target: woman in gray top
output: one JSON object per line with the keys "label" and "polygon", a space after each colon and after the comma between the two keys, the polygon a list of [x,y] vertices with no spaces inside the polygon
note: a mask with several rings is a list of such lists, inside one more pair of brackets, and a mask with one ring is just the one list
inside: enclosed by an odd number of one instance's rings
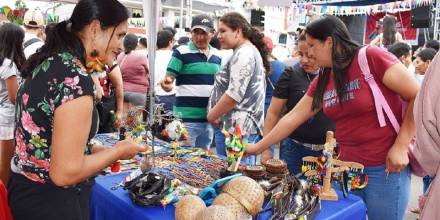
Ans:
{"label": "woman in gray top", "polygon": [[[233,55],[222,71],[217,74],[215,79],[214,88],[211,95],[209,105],[209,109],[207,120],[220,130],[220,123],[227,131],[234,127],[234,124],[238,124],[246,134],[257,136],[262,134],[262,130],[264,119],[264,105],[266,82],[265,80],[266,76],[265,72],[270,72],[270,63],[267,59],[268,51],[263,40],[263,34],[252,28],[245,18],[238,13],[233,12],[224,15],[220,18],[218,38],[223,49],[234,49]],[[224,142],[222,146],[217,139],[217,153],[225,155]],[[222,138],[218,134],[215,138]]]}

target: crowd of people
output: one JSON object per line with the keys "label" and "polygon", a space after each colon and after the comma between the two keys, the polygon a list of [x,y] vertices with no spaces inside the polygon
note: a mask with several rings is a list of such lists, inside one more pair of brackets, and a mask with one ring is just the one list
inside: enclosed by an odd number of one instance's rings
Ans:
{"label": "crowd of people", "polygon": [[[10,208],[14,219],[88,219],[90,190],[97,173],[117,160],[130,158],[147,148],[128,138],[109,148],[89,143],[97,132],[114,132],[123,125],[124,116],[129,108],[146,106],[148,89],[152,86],[156,99],[165,109],[181,119],[187,129],[191,145],[208,150],[212,148],[220,155],[226,155],[223,130],[232,130],[237,123],[249,137],[250,142],[245,151],[250,163],[255,163],[253,155],[261,154],[262,163],[273,157],[273,145],[280,143],[280,156],[287,164],[291,174],[301,173],[302,157],[307,156],[319,156],[323,149],[327,130],[335,132],[342,160],[362,163],[369,178],[368,188],[355,193],[366,203],[368,219],[403,219],[408,203],[411,179],[409,150],[425,170],[424,189],[425,204],[421,208],[423,220],[440,216],[434,198],[439,196],[440,187],[435,178],[440,162],[439,148],[438,93],[435,82],[438,77],[438,41],[431,40],[414,52],[395,28],[395,18],[387,15],[383,20],[383,33],[378,35],[367,47],[353,41],[345,24],[336,16],[324,15],[298,29],[296,47],[288,61],[279,60],[271,54],[274,47],[272,40],[254,27],[239,13],[231,12],[221,16],[216,29],[212,17],[202,14],[193,17],[189,36],[175,40],[176,31],[172,28],[164,28],[157,33],[154,75],[155,81],[150,84],[147,47],[146,39],[127,32],[128,10],[116,0],[80,0],[68,20],[44,27],[44,19],[38,11],[28,11],[24,18],[24,29],[15,24],[7,23],[0,26],[0,179],[8,188]],[[382,101],[378,101],[377,92],[383,95]],[[415,148],[410,148],[415,136]],[[390,108],[383,113],[384,105]]]}

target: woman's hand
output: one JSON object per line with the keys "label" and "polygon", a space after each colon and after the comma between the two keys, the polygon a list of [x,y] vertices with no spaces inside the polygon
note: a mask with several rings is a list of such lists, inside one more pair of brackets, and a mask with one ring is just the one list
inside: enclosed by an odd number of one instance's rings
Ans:
{"label": "woman's hand", "polygon": [[120,111],[116,111],[115,116],[115,121],[113,122],[113,126],[115,129],[119,129],[121,127],[122,123],[122,112]]}
{"label": "woman's hand", "polygon": [[130,138],[126,138],[126,139],[115,144],[114,147],[118,151],[119,159],[124,160],[133,158],[137,153],[147,151],[148,147],[139,144],[132,139]]}
{"label": "woman's hand", "polygon": [[244,157],[245,157],[258,154],[259,152],[259,148],[257,144],[249,144],[251,143],[247,144],[245,148]]}
{"label": "woman's hand", "polygon": [[399,172],[403,169],[409,164],[408,151],[408,146],[402,145],[395,143],[390,149],[387,156],[386,161],[386,170],[389,172]]}

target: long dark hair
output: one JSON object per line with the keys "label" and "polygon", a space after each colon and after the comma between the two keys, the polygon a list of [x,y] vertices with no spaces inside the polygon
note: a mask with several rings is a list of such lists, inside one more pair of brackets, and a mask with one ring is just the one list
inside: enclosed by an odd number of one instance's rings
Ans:
{"label": "long dark hair", "polygon": [[29,58],[25,65],[21,76],[24,78],[30,77],[33,70],[36,67],[47,58],[62,52],[69,52],[80,60],[84,66],[86,63],[86,52],[82,42],[77,33],[81,31],[95,19],[99,21],[103,29],[113,27],[114,31],[117,26],[128,19],[128,10],[118,0],[80,0],[75,7],[70,19],[66,21],[61,22],[54,26],[52,30],[47,35],[45,43],[38,51]]}
{"label": "long dark hair", "polygon": [[341,105],[343,105],[341,101],[345,92],[345,84],[347,80],[347,75],[348,69],[360,45],[353,41],[344,23],[337,17],[330,15],[324,15],[308,24],[305,31],[307,35],[312,37],[322,42],[323,42],[329,37],[331,37],[333,42],[332,49],[332,68],[322,68],[318,81],[316,90],[314,94],[312,106],[312,110],[320,108],[323,98],[324,91],[333,70],[333,72],[337,94]]}
{"label": "long dark hair", "polygon": [[231,12],[224,15],[219,20],[233,30],[241,29],[244,37],[252,42],[259,52],[262,58],[264,67],[268,76],[270,73],[271,65],[268,59],[268,50],[264,41],[263,42],[264,35],[254,28],[252,28],[248,21],[240,14],[236,12]]}
{"label": "long dark hair", "polygon": [[392,16],[385,16],[383,19],[383,33],[382,37],[383,41],[383,45],[388,48],[390,46],[395,43],[396,39],[396,32],[397,34],[396,25],[396,19]]}
{"label": "long dark hair", "polygon": [[5,58],[7,58],[14,62],[18,69],[21,70],[22,66],[25,61],[25,56],[23,50],[23,42],[25,34],[23,29],[15,24],[10,23],[6,23],[0,26],[0,65],[4,64],[3,63]]}

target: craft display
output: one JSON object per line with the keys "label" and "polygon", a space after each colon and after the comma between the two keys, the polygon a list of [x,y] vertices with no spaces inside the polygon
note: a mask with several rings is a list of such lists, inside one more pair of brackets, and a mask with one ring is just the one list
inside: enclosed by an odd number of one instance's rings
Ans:
{"label": "craft display", "polygon": [[229,210],[235,215],[236,219],[239,219],[243,217],[244,216],[248,216],[248,218],[246,219],[252,218],[251,217],[244,206],[234,198],[227,193],[222,193],[218,195],[213,202],[212,205],[217,205],[226,207]]}
{"label": "craft display", "polygon": [[291,220],[304,219],[313,219],[316,214],[320,209],[320,201],[318,196],[311,188],[312,185],[308,182],[304,180],[300,180],[294,176],[289,176],[283,179],[281,183],[274,189],[272,190],[271,203],[270,201],[271,207],[267,209],[272,210],[272,215],[270,219],[287,219]]}
{"label": "craft display", "polygon": [[187,195],[183,197],[182,197],[178,203],[176,205],[175,212],[175,216],[176,220],[192,220],[196,219],[199,214],[200,213],[206,209],[206,206],[204,202],[197,196],[191,195]]}
{"label": "craft display", "polygon": [[238,169],[242,158],[244,153],[245,147],[248,143],[248,139],[247,134],[243,133],[242,132],[240,126],[236,124],[232,133],[230,133],[224,129],[222,131],[225,137],[225,141],[226,151],[228,166],[228,171],[232,172],[236,172]]}
{"label": "craft display", "polygon": [[264,200],[264,192],[260,185],[254,180],[248,177],[244,176],[240,176],[228,182],[223,188],[223,192],[228,194],[235,199],[242,205],[245,207],[248,213],[254,216],[258,214],[258,213],[262,208]]}
{"label": "craft display", "polygon": [[[314,157],[308,156],[303,158],[302,173],[303,171],[305,176],[313,178],[315,179],[311,181],[317,183],[322,181],[322,188],[314,186],[314,190],[319,191],[319,195],[321,200],[338,200],[338,197],[335,191],[331,186],[331,179],[343,179],[343,183],[348,181],[348,177],[344,178],[341,175],[350,171],[351,170],[362,173],[364,167],[362,164],[354,162],[347,162],[335,159],[333,159],[334,149],[336,143],[333,132],[328,131],[326,137],[326,142],[324,146],[323,155],[319,157]],[[349,183],[353,183],[354,189],[360,189],[358,182],[360,182],[360,178],[353,178],[356,177],[351,174],[352,178]],[[363,175],[364,179],[362,188],[364,188],[368,180],[367,176]],[[344,190],[344,196],[348,190],[348,182],[344,184],[347,190]]]}
{"label": "craft display", "polygon": [[263,164],[265,167],[267,173],[273,175],[288,175],[289,171],[288,170],[287,163],[279,159],[272,159],[268,160],[264,163]]}
{"label": "craft display", "polygon": [[229,210],[226,207],[217,205],[213,205],[200,212],[197,217],[196,220],[236,220],[235,215]]}
{"label": "craft display", "polygon": [[161,205],[160,200],[168,193],[171,186],[171,180],[162,175],[151,172],[149,173],[144,173],[140,175],[132,180],[125,183],[125,187],[128,191],[128,193],[131,199],[135,204],[143,206],[156,206]]}
{"label": "craft display", "polygon": [[260,180],[266,177],[266,169],[264,166],[260,165],[247,165],[244,172],[246,176],[247,176],[255,180]]}

